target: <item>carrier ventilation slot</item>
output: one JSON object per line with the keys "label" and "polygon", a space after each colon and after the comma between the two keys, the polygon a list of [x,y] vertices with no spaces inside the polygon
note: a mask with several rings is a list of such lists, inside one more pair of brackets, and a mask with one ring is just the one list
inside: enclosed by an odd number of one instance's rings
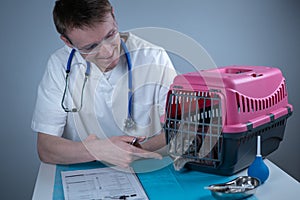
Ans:
{"label": "carrier ventilation slot", "polygon": [[277,91],[272,94],[274,95],[269,96],[269,97],[257,99],[258,98],[250,98],[240,94],[237,92],[235,93],[237,105],[237,109],[239,113],[252,112],[258,111],[270,108],[275,105],[282,101],[287,95],[285,83],[285,81],[284,81],[277,90]]}

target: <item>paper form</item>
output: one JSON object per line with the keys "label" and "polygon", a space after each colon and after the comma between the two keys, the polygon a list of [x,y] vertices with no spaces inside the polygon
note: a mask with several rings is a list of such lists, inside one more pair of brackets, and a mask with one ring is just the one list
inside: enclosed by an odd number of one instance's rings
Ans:
{"label": "paper form", "polygon": [[65,200],[89,200],[93,199],[97,200],[104,199],[128,199],[149,200],[139,180],[131,168],[129,172],[118,171],[118,170],[111,168],[107,167],[105,168],[101,168],[84,170],[66,171],[61,171],[63,187],[64,195]]}

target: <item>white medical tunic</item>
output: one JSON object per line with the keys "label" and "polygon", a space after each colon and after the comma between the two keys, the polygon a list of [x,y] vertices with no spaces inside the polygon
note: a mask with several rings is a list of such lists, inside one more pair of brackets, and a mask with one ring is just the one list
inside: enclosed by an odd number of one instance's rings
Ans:
{"label": "white medical tunic", "polygon": [[[123,33],[122,35],[127,37],[126,45],[130,53],[132,65],[132,77],[133,93],[132,114],[133,119],[139,128],[135,132],[130,130],[124,131],[123,123],[128,114],[128,66],[126,58],[122,53],[119,62],[115,68],[109,72],[103,73],[91,62],[91,72],[88,78],[83,95],[83,105],[82,110],[77,113],[65,112],[61,105],[66,82],[66,68],[67,62],[71,49],[66,46],[56,51],[50,58],[44,75],[39,85],[37,99],[31,127],[34,131],[62,137],[77,141],[84,139],[89,134],[97,134],[86,129],[88,133],[83,134],[78,124],[87,127],[91,127],[97,125],[104,133],[106,137],[123,135],[152,136],[160,132],[156,129],[150,128],[156,119],[164,114],[167,94],[171,83],[176,75],[175,70],[165,50],[142,39],[130,33]],[[80,103],[73,103],[81,101],[81,91],[83,83],[83,79],[77,77],[83,77],[87,65],[85,61],[77,51],[73,56],[64,105],[69,108],[78,107]],[[84,113],[93,113],[91,116]],[[94,131],[99,129],[91,129]],[[78,120],[84,118],[82,121]]]}

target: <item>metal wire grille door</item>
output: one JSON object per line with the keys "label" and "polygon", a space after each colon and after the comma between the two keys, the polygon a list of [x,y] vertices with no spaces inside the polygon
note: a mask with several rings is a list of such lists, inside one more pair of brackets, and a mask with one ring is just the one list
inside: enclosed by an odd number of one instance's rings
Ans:
{"label": "metal wire grille door", "polygon": [[167,101],[165,130],[169,144],[169,154],[175,159],[174,162],[182,162],[182,168],[185,162],[194,162],[201,163],[201,165],[205,165],[215,167],[221,162],[222,142],[222,113],[220,93],[217,91],[190,91],[174,90],[169,92]]}

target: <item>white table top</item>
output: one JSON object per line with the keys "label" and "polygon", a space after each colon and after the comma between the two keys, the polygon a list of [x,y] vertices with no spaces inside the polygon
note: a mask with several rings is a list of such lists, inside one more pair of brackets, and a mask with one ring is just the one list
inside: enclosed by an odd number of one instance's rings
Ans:
{"label": "white table top", "polygon": [[[285,200],[294,199],[298,199],[300,192],[300,183],[282,170],[270,161],[266,159],[264,160],[270,171],[270,175],[267,181],[262,185],[258,187],[256,192],[255,197],[260,200],[274,200],[279,199],[277,200],[287,199]],[[45,200],[52,200],[52,196],[55,176],[56,169],[56,165],[41,163],[35,186],[33,195],[32,200],[38,200],[42,199]],[[247,175],[247,171],[245,170],[237,174],[237,176],[243,175]]]}

